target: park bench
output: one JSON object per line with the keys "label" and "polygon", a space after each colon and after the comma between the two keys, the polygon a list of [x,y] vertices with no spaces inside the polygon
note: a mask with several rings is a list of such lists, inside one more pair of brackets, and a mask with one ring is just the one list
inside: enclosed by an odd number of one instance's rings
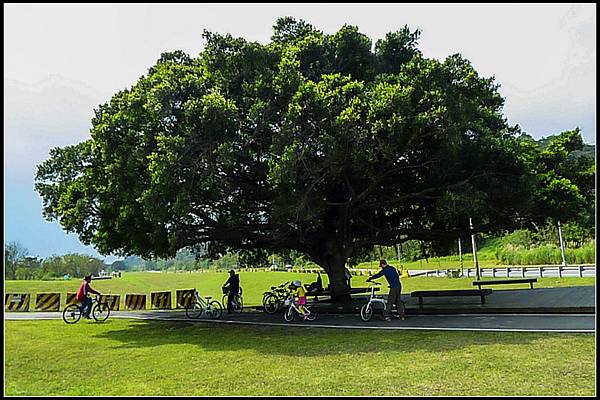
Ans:
{"label": "park bench", "polygon": [[480,290],[482,285],[508,284],[521,283],[529,283],[532,290],[533,288],[533,282],[537,282],[537,278],[529,278],[507,279],[484,280],[473,281],[473,285],[478,286]]}
{"label": "park bench", "polygon": [[423,307],[423,297],[440,297],[463,296],[481,296],[481,303],[485,305],[485,296],[492,293],[492,289],[475,290],[477,289],[468,289],[464,290],[442,290],[420,291],[415,291],[411,292],[411,297],[419,297],[419,308],[422,309]]}

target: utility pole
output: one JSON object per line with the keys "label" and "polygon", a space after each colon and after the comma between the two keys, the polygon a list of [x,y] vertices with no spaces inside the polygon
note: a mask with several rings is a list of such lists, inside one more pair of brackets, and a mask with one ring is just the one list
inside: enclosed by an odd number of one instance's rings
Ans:
{"label": "utility pole", "polygon": [[[562,258],[562,266],[565,267],[567,266],[565,254],[565,250],[562,235],[560,221],[558,221],[558,229],[560,245]],[[558,275],[561,276],[561,274]],[[559,270],[560,272],[560,267]]]}
{"label": "utility pole", "polygon": [[458,238],[458,247],[460,263],[461,273],[461,277],[463,274],[463,260],[462,253],[461,240],[462,239]]}
{"label": "utility pole", "polygon": [[[477,252],[475,236],[474,232],[471,236],[472,242],[474,260],[476,271],[476,276],[477,280],[480,280],[480,274],[478,261],[477,256]],[[473,230],[473,226],[471,217],[470,219],[469,217],[470,229]]]}

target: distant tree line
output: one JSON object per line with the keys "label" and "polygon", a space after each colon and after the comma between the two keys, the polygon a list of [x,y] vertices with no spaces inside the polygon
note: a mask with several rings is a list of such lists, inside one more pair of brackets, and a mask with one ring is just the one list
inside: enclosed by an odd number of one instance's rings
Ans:
{"label": "distant tree line", "polygon": [[88,274],[97,275],[102,269],[110,271],[109,266],[99,259],[86,254],[78,254],[74,253],[62,255],[56,255],[43,259],[30,255],[28,250],[18,242],[13,241],[5,244],[4,265],[4,275],[6,280],[25,280],[29,279],[36,280],[41,280],[62,279],[66,274],[73,278],[80,278]]}

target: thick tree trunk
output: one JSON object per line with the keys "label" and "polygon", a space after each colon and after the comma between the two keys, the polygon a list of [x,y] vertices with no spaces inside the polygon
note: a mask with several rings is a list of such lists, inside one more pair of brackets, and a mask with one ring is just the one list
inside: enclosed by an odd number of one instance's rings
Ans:
{"label": "thick tree trunk", "polygon": [[328,276],[332,295],[332,301],[346,301],[350,300],[350,286],[345,274],[345,266],[346,258],[338,251],[333,252],[329,252],[322,258],[322,262],[320,264],[325,270]]}
{"label": "thick tree trunk", "polygon": [[332,301],[346,301],[350,300],[350,292],[349,294],[350,286],[346,278],[344,269],[346,264],[341,264],[341,266],[332,266],[331,270],[327,272],[329,279],[330,285],[330,289],[332,293]]}

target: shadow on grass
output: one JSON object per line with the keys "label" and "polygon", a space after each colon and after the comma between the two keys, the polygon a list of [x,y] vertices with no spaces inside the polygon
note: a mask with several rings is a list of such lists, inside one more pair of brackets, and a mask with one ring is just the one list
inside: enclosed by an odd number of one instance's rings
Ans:
{"label": "shadow on grass", "polygon": [[446,352],[467,347],[497,345],[524,345],[549,336],[543,333],[485,332],[410,331],[363,331],[333,330],[317,328],[291,329],[287,327],[208,325],[191,322],[144,320],[128,320],[126,328],[116,328],[92,336],[118,342],[117,348],[140,348],[179,344],[198,346],[204,350],[219,352],[227,351],[248,350],[267,355],[277,355],[311,357],[376,353]]}

